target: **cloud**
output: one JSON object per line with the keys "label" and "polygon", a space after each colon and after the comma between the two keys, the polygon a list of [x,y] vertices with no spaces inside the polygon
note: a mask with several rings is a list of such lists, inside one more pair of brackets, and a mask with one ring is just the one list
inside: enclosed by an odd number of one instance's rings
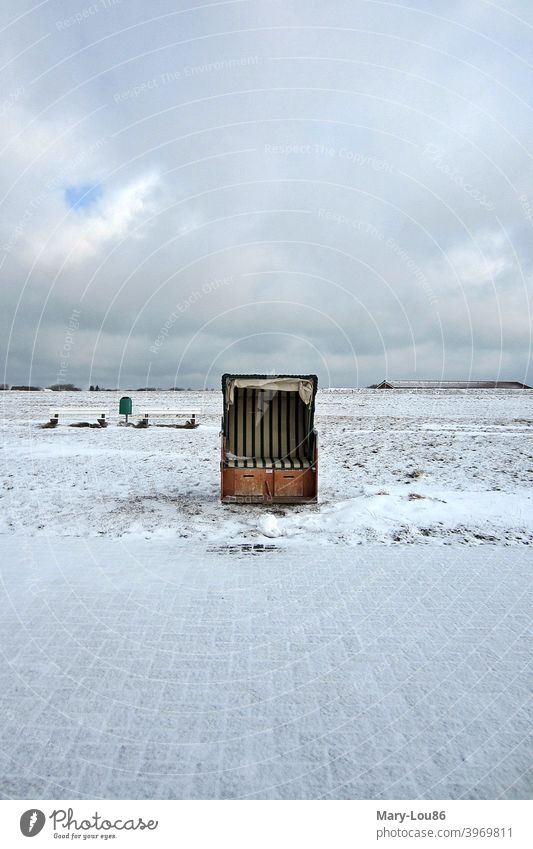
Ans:
{"label": "cloud", "polygon": [[[375,382],[390,367],[398,377],[419,373],[461,377],[461,362],[473,376],[489,377],[501,361],[508,377],[524,376],[530,368],[533,180],[529,153],[531,102],[529,73],[530,31],[519,19],[533,25],[533,13],[517,0],[486,10],[475,0],[435,0],[429,14],[424,4],[332,3],[275,0],[266,6],[245,2],[178,10],[166,0],[152,17],[141,0],[99,6],[97,13],[63,22],[55,4],[43,4],[17,22],[20,4],[7,0],[7,19],[13,21],[6,50],[6,92],[0,105],[7,144],[0,161],[0,177],[6,190],[0,221],[3,309],[0,324],[5,340],[15,330],[6,352],[8,381],[24,383],[35,342],[34,380],[50,384],[72,308],[82,309],[71,380],[87,384],[91,362],[105,374],[91,373],[92,382],[115,384],[119,364],[131,385],[168,382],[180,362],[180,382],[192,385],[214,369],[263,370],[262,363],[319,371],[325,380],[344,385]],[[149,350],[172,314],[178,315],[157,356]],[[211,281],[231,276],[231,285],[214,287]],[[91,204],[75,203],[86,187]]]}
{"label": "cloud", "polygon": [[33,250],[42,264],[56,266],[63,263],[73,266],[82,264],[89,259],[102,254],[104,250],[109,244],[126,238],[141,239],[147,232],[147,219],[154,215],[157,208],[154,199],[155,192],[160,182],[159,176],[154,173],[148,173],[121,187],[117,188],[97,199],[86,210],[74,210],[51,231],[34,232],[32,236]]}

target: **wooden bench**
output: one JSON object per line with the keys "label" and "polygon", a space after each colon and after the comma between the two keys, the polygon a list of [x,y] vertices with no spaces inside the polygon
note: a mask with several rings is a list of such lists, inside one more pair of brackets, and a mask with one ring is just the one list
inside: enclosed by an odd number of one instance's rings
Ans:
{"label": "wooden bench", "polygon": [[60,416],[83,415],[90,417],[95,417],[100,424],[106,424],[107,422],[108,411],[101,407],[55,407],[50,409],[50,422],[57,424]]}
{"label": "wooden bench", "polygon": [[200,410],[196,409],[181,409],[145,408],[141,408],[140,413],[141,421],[147,425],[149,417],[162,417],[160,416],[177,418],[183,416],[187,417],[190,420],[192,428],[197,426],[196,417],[200,414]]}

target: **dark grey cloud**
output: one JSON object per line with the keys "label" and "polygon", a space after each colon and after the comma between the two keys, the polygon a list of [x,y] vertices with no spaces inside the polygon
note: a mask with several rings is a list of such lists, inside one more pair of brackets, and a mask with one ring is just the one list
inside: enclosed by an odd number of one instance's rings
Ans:
{"label": "dark grey cloud", "polygon": [[366,384],[385,375],[512,377],[533,381],[530,359],[533,193],[531,158],[533,14],[528,4],[516,0],[500,7],[484,1],[395,4],[384,2],[199,2],[182,11],[169,3],[57,1],[36,5],[8,2],[0,44],[3,69],[0,250],[3,305],[0,319],[7,381],[54,382],[69,335],[68,380],[121,385],[153,384],[215,385],[222,370],[314,370],[334,385]]}

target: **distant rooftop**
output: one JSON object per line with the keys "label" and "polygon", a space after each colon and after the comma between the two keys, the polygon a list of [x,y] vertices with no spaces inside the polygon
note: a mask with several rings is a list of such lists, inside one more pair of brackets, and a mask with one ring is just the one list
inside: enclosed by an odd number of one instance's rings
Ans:
{"label": "distant rooftop", "polygon": [[367,388],[386,389],[531,389],[532,387],[517,381],[493,381],[471,380],[467,381],[447,380],[401,380],[389,379],[370,386]]}

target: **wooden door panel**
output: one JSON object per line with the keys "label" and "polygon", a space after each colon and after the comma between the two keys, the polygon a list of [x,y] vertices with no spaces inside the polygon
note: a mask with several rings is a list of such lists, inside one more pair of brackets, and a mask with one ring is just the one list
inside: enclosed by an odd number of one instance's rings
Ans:
{"label": "wooden door panel", "polygon": [[235,470],[235,495],[263,495],[264,489],[264,471],[256,469]]}
{"label": "wooden door panel", "polygon": [[303,496],[304,473],[306,473],[299,470],[276,470],[274,474],[275,478],[274,491],[275,495],[287,497],[292,496]]}

